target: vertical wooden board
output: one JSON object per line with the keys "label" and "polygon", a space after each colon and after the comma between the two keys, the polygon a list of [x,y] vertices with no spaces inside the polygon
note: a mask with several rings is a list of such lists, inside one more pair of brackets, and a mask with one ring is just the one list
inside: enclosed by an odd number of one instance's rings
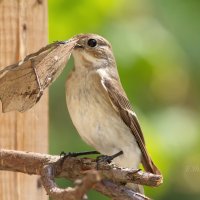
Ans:
{"label": "vertical wooden board", "polygon": [[[26,55],[39,49],[47,44],[47,0],[0,0],[0,67],[3,67],[12,64],[21,59]],[[39,152],[48,152],[48,97],[46,92],[37,105],[30,110],[24,113],[13,112],[2,114],[0,106],[0,148],[14,149]],[[0,171],[0,200],[23,200],[27,199],[32,200],[47,199],[47,196],[43,188],[40,187],[38,183],[38,177],[16,173]]]}

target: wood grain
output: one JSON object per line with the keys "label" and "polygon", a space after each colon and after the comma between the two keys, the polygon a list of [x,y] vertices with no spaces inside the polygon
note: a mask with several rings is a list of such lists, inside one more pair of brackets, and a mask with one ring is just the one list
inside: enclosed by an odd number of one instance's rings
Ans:
{"label": "wood grain", "polygon": [[[0,67],[6,66],[12,64],[21,59],[26,55],[36,51],[47,44],[47,0],[43,0],[39,1],[35,0],[1,0],[0,3]],[[4,114],[0,113],[0,148],[15,149],[20,150],[40,152],[47,152],[48,148],[48,97],[46,93],[37,105],[29,111],[23,113],[12,112]],[[31,200],[40,199],[48,199],[43,188],[39,187],[38,178],[17,173],[5,172],[0,172],[0,200],[23,200],[27,199]],[[0,111],[1,113],[1,106]]]}

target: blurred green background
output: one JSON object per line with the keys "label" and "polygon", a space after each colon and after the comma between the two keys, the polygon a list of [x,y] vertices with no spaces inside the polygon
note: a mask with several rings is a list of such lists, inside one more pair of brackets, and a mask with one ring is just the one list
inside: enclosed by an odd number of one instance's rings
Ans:
{"label": "blurred green background", "polygon": [[[164,175],[164,184],[158,188],[145,188],[147,195],[152,198],[158,200],[180,199],[185,200],[200,200],[200,103],[200,54],[200,0],[95,0],[63,0],[57,1],[53,0],[49,0],[49,42],[57,40],[65,40],[79,33],[96,33],[102,35],[112,43],[118,66],[120,77],[125,90],[136,111],[141,123],[145,136],[148,149],[154,160]],[[65,82],[67,74],[73,64],[71,60],[64,72],[50,89],[50,153],[57,154],[64,150],[74,152],[92,149],[80,139],[80,138],[72,124],[68,114],[65,99]],[[89,192],[90,199],[101,200],[109,199],[95,192]]]}

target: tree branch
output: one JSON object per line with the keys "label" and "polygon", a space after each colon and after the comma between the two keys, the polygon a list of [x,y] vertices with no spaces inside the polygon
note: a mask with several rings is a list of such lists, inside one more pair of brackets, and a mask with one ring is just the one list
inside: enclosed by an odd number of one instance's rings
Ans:
{"label": "tree branch", "polygon": [[[124,186],[128,182],[154,187],[159,186],[162,182],[162,176],[144,172],[140,170],[136,170],[118,167],[112,164],[101,163],[97,172],[96,167],[96,162],[94,159],[86,158],[81,158],[69,157],[64,159],[59,156],[52,156],[47,154],[43,154],[28,152],[10,150],[0,149],[0,170],[3,170],[21,172],[26,174],[30,174],[41,175],[42,183],[48,194],[50,196],[55,200],[81,200],[88,190],[92,188],[100,192],[105,195],[110,197],[115,200],[145,200],[150,199]],[[74,180],[80,179],[79,183],[74,188],[70,188],[62,189],[57,186],[54,180],[55,177],[63,177],[67,179]]]}

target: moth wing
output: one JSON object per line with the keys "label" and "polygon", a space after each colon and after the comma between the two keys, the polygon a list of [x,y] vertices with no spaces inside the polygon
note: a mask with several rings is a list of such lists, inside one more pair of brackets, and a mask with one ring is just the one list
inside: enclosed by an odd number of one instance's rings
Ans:
{"label": "moth wing", "polygon": [[44,90],[58,77],[67,63],[71,54],[71,52],[76,43],[76,39],[72,39],[64,42],[55,42],[44,47],[37,52],[29,55],[22,61],[16,64],[11,65],[6,67],[0,71],[0,99],[2,102],[2,111],[7,112],[15,110],[23,112],[29,109],[35,105],[39,100],[42,95]]}

